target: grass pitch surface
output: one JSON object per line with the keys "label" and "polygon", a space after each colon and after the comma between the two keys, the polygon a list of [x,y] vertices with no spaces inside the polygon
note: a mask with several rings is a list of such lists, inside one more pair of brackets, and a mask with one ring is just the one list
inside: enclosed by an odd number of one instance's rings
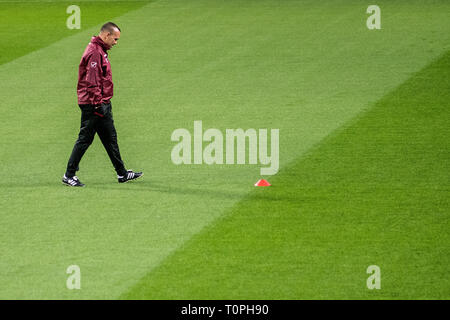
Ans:
{"label": "grass pitch surface", "polygon": [[[65,26],[67,2],[0,2],[1,31],[8,41],[0,50],[0,79],[2,123],[0,130],[0,203],[2,218],[0,237],[0,299],[221,298],[295,299],[299,298],[448,299],[449,179],[448,83],[450,30],[448,1],[380,1],[382,30],[367,30],[367,6],[358,1],[159,1],[151,2],[113,2],[105,7],[105,2],[81,2],[82,30],[68,30]],[[112,104],[121,152],[127,167],[146,172],[142,180],[121,186],[97,137],[83,159],[78,176],[87,186],[81,190],[64,187],[60,181],[78,131],[80,114],[76,102],[77,67],[82,53],[91,36],[109,19],[122,27],[121,43],[109,52],[116,92]],[[268,179],[274,186],[257,190],[253,185],[259,178],[260,165],[174,165],[170,159],[172,131],[180,127],[193,131],[193,120],[202,120],[204,128],[216,128],[224,132],[228,128],[280,128],[280,173]],[[367,290],[365,269],[372,263],[381,267],[382,290]],[[74,264],[81,267],[81,290],[66,289],[67,267]]]}

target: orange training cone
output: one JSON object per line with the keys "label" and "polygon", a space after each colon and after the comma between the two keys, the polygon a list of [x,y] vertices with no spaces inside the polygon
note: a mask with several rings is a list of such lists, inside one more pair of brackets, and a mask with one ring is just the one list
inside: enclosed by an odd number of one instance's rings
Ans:
{"label": "orange training cone", "polygon": [[265,179],[261,179],[253,186],[271,186],[271,184],[267,181]]}

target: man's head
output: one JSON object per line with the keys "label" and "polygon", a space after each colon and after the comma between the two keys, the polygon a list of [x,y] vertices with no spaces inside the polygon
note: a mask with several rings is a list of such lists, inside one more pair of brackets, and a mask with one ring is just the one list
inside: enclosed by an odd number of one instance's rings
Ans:
{"label": "man's head", "polygon": [[112,47],[117,44],[118,39],[119,41],[121,31],[119,27],[114,23],[112,22],[108,22],[102,26],[99,36],[109,47]]}

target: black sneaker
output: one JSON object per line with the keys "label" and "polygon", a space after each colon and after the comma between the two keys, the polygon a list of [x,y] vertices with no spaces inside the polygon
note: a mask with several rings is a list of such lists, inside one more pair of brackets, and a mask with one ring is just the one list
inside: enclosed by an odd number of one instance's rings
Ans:
{"label": "black sneaker", "polygon": [[65,174],[62,180],[62,183],[68,186],[75,187],[84,187],[85,185],[79,180],[77,176],[74,176],[70,178],[67,178]]}
{"label": "black sneaker", "polygon": [[123,176],[117,176],[118,178],[118,182],[120,183],[124,183],[129,181],[134,180],[142,176],[143,174],[143,172],[134,172],[131,170],[127,170],[127,174]]}

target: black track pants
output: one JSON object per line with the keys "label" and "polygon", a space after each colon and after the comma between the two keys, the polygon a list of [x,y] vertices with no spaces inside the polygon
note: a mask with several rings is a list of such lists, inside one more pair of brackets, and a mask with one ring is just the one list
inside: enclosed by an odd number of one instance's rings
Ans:
{"label": "black track pants", "polygon": [[104,147],[107,152],[112,163],[118,175],[126,175],[126,170],[122,161],[117,141],[117,136],[113,120],[111,103],[107,104],[103,104],[100,108],[96,109],[91,105],[79,105],[81,112],[81,126],[77,141],[76,141],[67,166],[66,177],[72,177],[79,169],[79,164],[84,154],[92,142],[96,133],[98,134]]}

